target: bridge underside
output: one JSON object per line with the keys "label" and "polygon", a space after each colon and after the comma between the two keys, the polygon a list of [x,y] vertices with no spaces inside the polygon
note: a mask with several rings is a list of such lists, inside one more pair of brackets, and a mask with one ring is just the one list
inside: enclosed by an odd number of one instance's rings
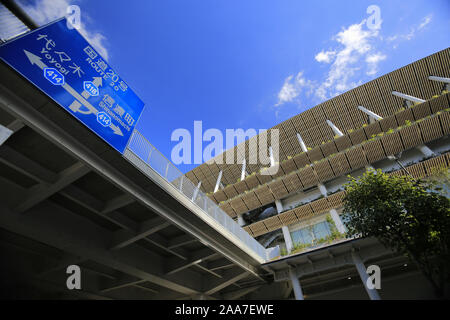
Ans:
{"label": "bridge underside", "polygon": [[[12,130],[12,134],[0,147],[0,236],[2,296],[28,298],[112,298],[141,299],[215,298],[241,298],[265,284],[267,272],[261,269],[258,262],[176,200],[75,119],[7,66],[2,63],[0,67],[0,124]],[[82,274],[82,290],[68,290],[66,286],[66,267],[73,264],[80,266]]]}

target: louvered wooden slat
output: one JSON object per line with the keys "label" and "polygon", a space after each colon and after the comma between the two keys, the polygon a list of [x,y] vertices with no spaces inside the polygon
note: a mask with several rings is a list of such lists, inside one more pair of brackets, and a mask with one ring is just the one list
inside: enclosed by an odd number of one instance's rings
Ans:
{"label": "louvered wooden slat", "polygon": [[315,214],[319,214],[324,212],[328,210],[330,207],[330,205],[327,198],[324,198],[311,202],[311,207],[313,211]]}
{"label": "louvered wooden slat", "polygon": [[332,170],[328,160],[326,159],[325,159],[321,161],[314,164],[314,169],[317,174],[319,181],[327,181],[333,178],[334,178],[334,174]]}
{"label": "louvered wooden slat", "polygon": [[386,134],[380,138],[383,145],[385,151],[387,155],[394,155],[399,153],[404,150],[404,148],[398,132],[395,132],[390,134]]}
{"label": "louvered wooden slat", "polygon": [[449,108],[449,104],[446,95],[442,95],[437,98],[432,99],[428,102],[430,102],[430,106],[433,114],[443,110]]}
{"label": "louvered wooden slat", "polygon": [[450,112],[445,112],[441,114],[440,113],[439,118],[442,126],[443,132],[443,134],[446,135],[450,134]]}
{"label": "louvered wooden slat", "polygon": [[369,163],[373,163],[386,157],[386,155],[384,151],[380,139],[375,139],[377,140],[370,141],[364,144],[363,147]]}
{"label": "louvered wooden slat", "polygon": [[236,215],[236,214],[234,210],[229,203],[225,203],[218,206],[231,217],[235,217]]}
{"label": "louvered wooden slat", "polygon": [[298,175],[304,187],[304,188],[308,188],[314,185],[317,185],[318,182],[317,177],[314,173],[314,172],[310,165],[306,166],[298,172]]}
{"label": "louvered wooden slat", "polygon": [[270,190],[267,185],[263,185],[256,189],[255,188],[255,192],[262,205],[264,205],[274,201],[275,200]]}
{"label": "louvered wooden slat", "polygon": [[298,219],[294,211],[295,210],[290,210],[279,214],[279,217],[282,223],[282,225],[286,226],[294,223],[299,220]]}
{"label": "louvered wooden slat", "polygon": [[344,198],[346,194],[345,191],[341,191],[329,196],[328,199],[329,204],[330,202],[330,208],[335,208],[339,207],[343,205],[343,198]]}
{"label": "louvered wooden slat", "polygon": [[311,216],[314,213],[310,204],[304,204],[306,205],[302,205],[294,209],[296,215],[299,220],[302,219],[304,219]]}
{"label": "louvered wooden slat", "polygon": [[338,177],[351,171],[351,169],[346,157],[345,153],[340,153],[329,159],[330,164],[335,176]]}
{"label": "louvered wooden slat", "polygon": [[446,155],[442,155],[437,157],[429,159],[423,162],[427,175],[432,175],[434,174],[442,168],[447,168]]}
{"label": "louvered wooden slat", "polygon": [[274,217],[270,217],[264,220],[264,223],[266,227],[269,232],[276,230],[282,227],[282,223],[279,217],[280,216],[272,216]]}
{"label": "louvered wooden slat", "polygon": [[319,146],[318,146],[310,150],[309,150],[307,154],[308,154],[310,161],[315,162],[313,161],[318,161],[322,159],[323,159],[323,155],[321,150]]}
{"label": "louvered wooden slat", "polygon": [[240,194],[241,194],[248,190],[249,190],[247,185],[245,181],[245,180],[241,181],[240,181],[235,184],[234,185],[235,188],[239,195]]}
{"label": "louvered wooden slat", "polygon": [[365,130],[366,135],[369,139],[374,135],[376,135],[381,132],[382,132],[382,130],[380,126],[379,121],[373,123],[368,125],[369,126],[364,127],[364,132]]}
{"label": "louvered wooden slat", "polygon": [[281,167],[285,174],[287,174],[296,170],[297,170],[297,166],[296,166],[294,161],[293,158],[291,158],[284,161],[281,163]]}
{"label": "louvered wooden slat", "polygon": [[249,211],[248,207],[245,204],[241,197],[237,197],[230,200],[230,202],[231,207],[232,207],[236,213],[236,214],[240,214]]}
{"label": "louvered wooden slat", "polygon": [[368,160],[367,162],[366,156],[361,146],[357,146],[354,148],[352,148],[346,151],[346,155],[350,165],[354,171],[355,170],[363,167],[368,164]]}
{"label": "louvered wooden slat", "polygon": [[259,221],[250,225],[249,226],[249,227],[252,231],[253,235],[256,237],[263,234],[267,233],[268,231],[266,227],[263,222],[264,221]]}
{"label": "louvered wooden slat", "polygon": [[325,158],[332,154],[337,153],[338,151],[336,146],[334,142],[335,141],[330,141],[326,143],[320,146],[320,147]]}
{"label": "louvered wooden slat", "polygon": [[337,147],[338,152],[339,151],[342,151],[351,147],[352,145],[352,143],[348,135],[345,135],[338,138],[334,141]]}
{"label": "louvered wooden slat", "polygon": [[413,114],[413,112],[411,108],[407,109],[406,109],[400,112],[395,115],[397,120],[398,125],[401,126],[405,124],[407,120],[408,121],[413,122],[415,121]]}
{"label": "louvered wooden slat", "polygon": [[254,236],[254,235],[250,228],[248,227],[250,226],[246,226],[242,228],[246,231],[246,232],[252,236]]}
{"label": "louvered wooden slat", "polygon": [[230,199],[238,195],[238,194],[236,190],[233,185],[227,185],[223,190],[228,199]]}
{"label": "louvered wooden slat", "polygon": [[421,90],[424,95],[423,99],[427,100],[437,93],[434,88],[432,82],[434,82],[428,79],[429,74],[427,65],[425,59],[421,59],[412,64],[417,78],[421,88]]}
{"label": "louvered wooden slat", "polygon": [[349,133],[349,137],[353,145],[357,145],[361,143],[367,139],[365,132],[364,127],[363,127]]}
{"label": "louvered wooden slat", "polygon": [[303,186],[299,178],[298,177],[297,173],[293,172],[285,177],[283,180],[285,185],[288,190],[289,193],[296,192],[302,189],[304,187]]}
{"label": "louvered wooden slat", "polygon": [[247,192],[242,195],[242,199],[246,205],[249,209],[250,210],[257,208],[261,206],[261,202],[259,200],[256,196],[255,192],[251,191]]}
{"label": "louvered wooden slat", "polygon": [[408,172],[416,179],[424,178],[426,176],[426,172],[425,171],[422,163],[419,163],[412,165],[407,168]]}
{"label": "louvered wooden slat", "polygon": [[269,183],[268,182],[268,186],[270,189],[275,198],[276,199],[280,199],[288,195],[288,192],[282,180],[280,178]]}
{"label": "louvered wooden slat", "polygon": [[214,196],[217,201],[221,202],[227,200],[228,198],[224,192],[223,189],[219,189],[215,194],[214,192]]}
{"label": "louvered wooden slat", "polygon": [[397,123],[395,115],[393,115],[382,119],[379,121],[378,121],[381,127],[382,131],[386,132],[387,131],[390,129],[394,129],[398,127],[398,123]]}
{"label": "louvered wooden slat", "polygon": [[422,120],[424,121],[419,122],[419,126],[422,134],[423,140],[425,143],[439,138],[443,136],[439,120],[439,118],[435,116],[435,117],[430,118]]}
{"label": "louvered wooden slat", "polygon": [[422,139],[419,128],[417,124],[413,124],[413,125],[403,128],[400,131],[401,139],[402,139],[405,150],[407,150],[418,145],[422,143]]}

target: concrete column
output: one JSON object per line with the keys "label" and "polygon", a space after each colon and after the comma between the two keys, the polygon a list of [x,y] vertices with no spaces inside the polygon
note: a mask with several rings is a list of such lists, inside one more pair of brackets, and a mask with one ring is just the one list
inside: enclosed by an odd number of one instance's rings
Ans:
{"label": "concrete column", "polygon": [[422,144],[416,147],[421,153],[427,157],[430,157],[434,155],[434,152],[428,147],[424,144]]}
{"label": "concrete column", "polygon": [[320,183],[317,185],[322,195],[325,197],[327,196],[327,188],[321,183]]}
{"label": "concrete column", "polygon": [[[293,242],[290,233],[289,228],[286,226],[282,226],[282,231],[283,235],[287,250],[290,253],[292,251],[293,247]],[[283,207],[281,201],[279,200],[275,200],[275,203],[278,214],[282,212],[283,211]]]}
{"label": "concrete column", "polygon": [[291,252],[293,248],[293,244],[289,229],[287,226],[282,226],[282,231],[286,246],[286,247],[289,254]]}
{"label": "concrete column", "polygon": [[331,209],[330,212],[331,217],[333,220],[336,226],[337,230],[341,233],[345,233],[346,231],[345,227],[339,215],[335,209]]}
{"label": "concrete column", "polygon": [[289,275],[292,286],[294,291],[295,299],[298,300],[304,300],[303,292],[302,291],[298,277],[294,269],[290,268],[289,269]]}
{"label": "concrete column", "polygon": [[239,225],[240,227],[241,225],[241,227],[245,225],[245,222],[242,216],[242,214],[238,214],[237,217],[237,221]]}
{"label": "concrete column", "polygon": [[297,132],[297,137],[301,148],[303,152],[307,152],[308,151],[306,146],[300,134],[298,133]]}
{"label": "concrete column", "polygon": [[377,290],[375,289],[369,289],[367,285],[367,282],[369,278],[365,267],[359,255],[354,252],[352,252],[352,258],[359,275],[368,294],[370,299],[373,300],[381,300],[381,299]]}

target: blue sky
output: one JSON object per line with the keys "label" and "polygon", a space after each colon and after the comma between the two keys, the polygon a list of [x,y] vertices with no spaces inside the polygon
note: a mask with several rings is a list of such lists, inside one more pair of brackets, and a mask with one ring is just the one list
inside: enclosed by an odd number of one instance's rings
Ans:
{"label": "blue sky", "polygon": [[[145,103],[146,107],[137,127],[168,159],[176,142],[171,141],[171,134],[177,127],[193,131],[194,120],[203,120],[203,129],[216,128],[225,133],[225,129],[244,128],[267,129],[333,96],[449,46],[450,40],[450,2],[443,0],[405,1],[343,0],[339,1],[249,0],[245,1],[229,0],[170,0],[158,1],[136,0],[121,1],[117,0],[76,1],[64,0],[19,0],[25,9],[40,23],[49,22],[63,15],[68,4],[75,4],[81,7],[82,32]],[[379,5],[382,23],[376,28],[369,29],[366,20],[370,15],[366,11],[370,5]],[[188,171],[197,165],[178,165],[183,172]]]}

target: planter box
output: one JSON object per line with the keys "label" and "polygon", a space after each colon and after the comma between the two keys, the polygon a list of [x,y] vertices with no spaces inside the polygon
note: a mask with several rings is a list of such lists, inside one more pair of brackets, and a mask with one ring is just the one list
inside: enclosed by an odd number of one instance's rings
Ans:
{"label": "planter box", "polygon": [[256,237],[263,234],[267,233],[268,231],[263,222],[261,221],[259,221],[250,225],[249,226],[252,232],[254,237]]}
{"label": "planter box", "polygon": [[308,151],[308,155],[311,162],[318,161],[322,159],[323,159],[323,155],[321,150],[319,146],[316,147],[312,149],[313,150]]}
{"label": "planter box", "polygon": [[229,203],[225,203],[218,206],[231,217],[235,217],[236,215],[236,214],[234,210]]}
{"label": "planter box", "polygon": [[218,203],[219,202],[226,201],[228,198],[222,189],[219,189],[215,194],[214,192],[214,197]]}
{"label": "planter box", "polygon": [[229,202],[231,206],[234,210],[236,214],[240,214],[249,211],[249,210],[243,201],[243,200],[239,197],[233,199]]}
{"label": "planter box", "polygon": [[256,174],[253,174],[246,177],[245,181],[250,190],[258,186],[259,184],[259,182],[256,176]]}
{"label": "planter box", "polygon": [[237,194],[241,194],[248,190],[249,190],[249,189],[245,181],[245,180],[241,181],[240,181],[234,184],[234,186],[236,190],[239,193]]}
{"label": "planter box", "polygon": [[238,195],[238,194],[236,190],[233,185],[227,185],[223,190],[228,199],[230,199]]}
{"label": "planter box", "polygon": [[278,215],[281,221],[283,226],[286,226],[295,223],[297,220],[298,222],[298,217],[296,215],[294,211],[294,209],[290,210],[289,210]]}
{"label": "planter box", "polygon": [[328,199],[329,205],[330,203],[330,208],[337,208],[342,206],[343,204],[343,199],[345,196],[345,191],[341,191],[339,192],[338,192],[329,196]]}
{"label": "planter box", "polygon": [[282,227],[282,223],[278,216],[273,216],[264,220],[263,222],[269,232],[276,230]]}
{"label": "planter box", "polygon": [[256,196],[256,194],[252,191],[251,191],[242,195],[242,199],[250,211],[257,208],[261,206],[261,202],[259,200]]}

